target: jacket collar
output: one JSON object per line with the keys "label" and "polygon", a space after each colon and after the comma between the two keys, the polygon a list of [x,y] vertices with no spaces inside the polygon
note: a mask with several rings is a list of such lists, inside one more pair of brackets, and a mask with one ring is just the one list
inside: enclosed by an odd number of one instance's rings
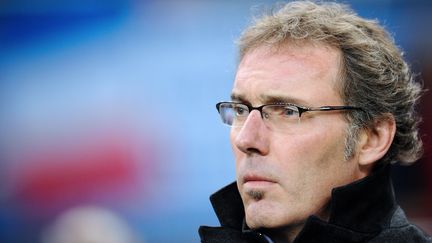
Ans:
{"label": "jacket collar", "polygon": [[329,223],[341,226],[361,232],[376,232],[389,225],[391,217],[396,207],[395,197],[390,175],[390,164],[376,169],[371,175],[347,185],[333,189],[330,205],[330,214]]}
{"label": "jacket collar", "polygon": [[[391,216],[396,206],[393,189],[390,176],[390,166],[388,165],[376,169],[372,174],[362,179],[341,187],[333,188],[330,204],[330,214],[329,221],[325,224],[346,228],[354,231],[368,233],[378,232],[383,228],[389,225]],[[239,229],[243,229],[244,209],[243,204],[235,182],[223,188],[211,196],[210,200],[218,218],[222,226]],[[315,216],[311,216],[306,223],[305,227],[318,220]],[[320,224],[325,223],[321,221]]]}
{"label": "jacket collar", "polygon": [[245,215],[243,203],[238,190],[236,182],[234,182],[221,189],[214,194],[210,196],[210,200],[220,223],[222,227],[227,227],[240,229]]}

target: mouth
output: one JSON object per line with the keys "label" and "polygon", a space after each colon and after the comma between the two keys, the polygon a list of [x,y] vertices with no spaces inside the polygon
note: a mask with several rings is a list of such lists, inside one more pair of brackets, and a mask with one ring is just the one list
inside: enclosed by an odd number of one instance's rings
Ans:
{"label": "mouth", "polygon": [[243,177],[243,185],[244,187],[253,188],[262,188],[270,186],[276,183],[276,181],[270,178],[263,176],[252,174],[248,174]]}

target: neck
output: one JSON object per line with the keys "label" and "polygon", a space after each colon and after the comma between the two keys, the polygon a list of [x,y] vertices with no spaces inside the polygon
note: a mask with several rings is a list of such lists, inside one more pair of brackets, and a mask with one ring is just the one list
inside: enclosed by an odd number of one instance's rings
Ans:
{"label": "neck", "polygon": [[276,243],[280,243],[293,242],[296,237],[303,227],[305,223],[301,223],[301,224],[294,225],[286,227],[277,228],[273,229],[267,229],[263,231],[266,235],[267,235]]}

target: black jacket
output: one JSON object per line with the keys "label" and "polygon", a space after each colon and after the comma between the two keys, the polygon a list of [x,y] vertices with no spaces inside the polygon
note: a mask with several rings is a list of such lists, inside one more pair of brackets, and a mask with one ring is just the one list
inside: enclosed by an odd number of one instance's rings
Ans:
{"label": "black jacket", "polygon": [[[408,221],[403,211],[395,202],[394,193],[390,177],[390,165],[378,170],[371,175],[348,185],[333,189],[330,205],[330,215],[328,223],[314,216],[308,218],[303,228],[294,241],[295,243],[314,242],[312,243],[329,242],[334,243],[367,242],[379,243],[383,242],[400,243],[411,243],[432,242],[432,238]],[[255,242],[272,242],[265,234],[247,229],[244,222],[244,210],[241,198],[235,183],[232,183],[209,197],[221,225],[220,227],[201,226],[199,230],[201,241],[206,243]]]}

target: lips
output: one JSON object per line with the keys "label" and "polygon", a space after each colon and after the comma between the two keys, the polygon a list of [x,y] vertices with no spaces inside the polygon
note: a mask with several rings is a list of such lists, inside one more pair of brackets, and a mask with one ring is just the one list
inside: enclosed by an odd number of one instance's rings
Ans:
{"label": "lips", "polygon": [[246,174],[243,178],[243,183],[244,187],[259,188],[257,187],[261,188],[269,186],[274,184],[276,181],[267,176],[260,175],[256,174]]}
{"label": "lips", "polygon": [[257,182],[261,181],[266,182],[274,182],[273,180],[263,176],[251,174],[244,176],[243,181],[244,183],[251,182]]}

